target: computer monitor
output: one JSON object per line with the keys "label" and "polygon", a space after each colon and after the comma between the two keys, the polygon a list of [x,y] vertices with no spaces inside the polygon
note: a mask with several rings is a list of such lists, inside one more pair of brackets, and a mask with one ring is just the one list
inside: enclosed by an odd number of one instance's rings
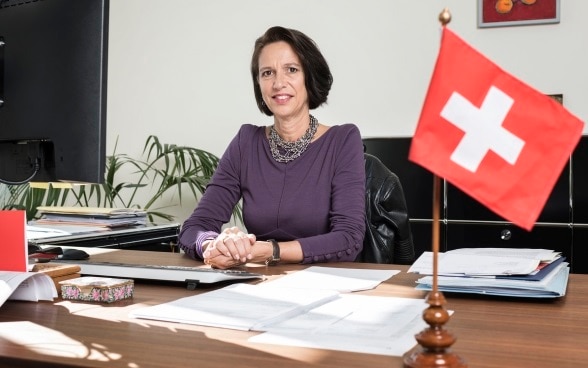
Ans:
{"label": "computer monitor", "polygon": [[106,162],[106,110],[109,0],[0,0],[0,181],[7,183],[20,183],[30,181],[75,181],[99,183],[103,182]]}

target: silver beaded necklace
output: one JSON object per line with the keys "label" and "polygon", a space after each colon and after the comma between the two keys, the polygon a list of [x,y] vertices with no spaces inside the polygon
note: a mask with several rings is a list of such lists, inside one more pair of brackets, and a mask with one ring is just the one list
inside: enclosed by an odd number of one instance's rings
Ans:
{"label": "silver beaded necklace", "polygon": [[308,128],[303,136],[297,140],[292,142],[283,140],[276,131],[274,125],[270,126],[269,141],[270,149],[272,156],[277,162],[286,163],[298,158],[307,148],[315,134],[318,127],[318,120],[312,115],[310,115],[310,123]]}

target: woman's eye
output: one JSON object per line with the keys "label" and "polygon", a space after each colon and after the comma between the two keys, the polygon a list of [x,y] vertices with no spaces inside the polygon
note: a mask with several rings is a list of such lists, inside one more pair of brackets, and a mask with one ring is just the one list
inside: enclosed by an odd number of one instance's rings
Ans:
{"label": "woman's eye", "polygon": [[261,72],[261,77],[266,78],[271,76],[272,75],[272,71],[268,70],[264,71]]}
{"label": "woman's eye", "polygon": [[289,73],[296,73],[298,70],[298,68],[294,67],[289,67],[288,70]]}

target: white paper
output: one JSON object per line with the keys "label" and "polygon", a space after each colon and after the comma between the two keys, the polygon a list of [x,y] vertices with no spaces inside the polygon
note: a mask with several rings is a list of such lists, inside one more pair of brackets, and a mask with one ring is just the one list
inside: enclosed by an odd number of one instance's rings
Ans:
{"label": "white paper", "polygon": [[400,356],[417,344],[414,335],[422,330],[427,326],[422,317],[423,310],[428,306],[424,300],[418,299],[356,295],[345,294],[336,300],[317,307],[307,313],[265,327],[268,332],[249,338],[253,342],[336,350],[396,356]]}
{"label": "white paper", "polygon": [[448,254],[464,254],[484,256],[514,257],[537,260],[544,262],[551,262],[560,256],[562,252],[556,252],[552,250],[542,249],[520,248],[461,248],[445,252]]}
{"label": "white paper", "polygon": [[[540,259],[529,258],[487,255],[452,253],[447,252],[438,254],[438,275],[468,275],[472,276],[479,275],[524,275],[529,274],[536,270],[540,263]],[[413,264],[409,269],[408,272],[430,275],[432,274],[433,256],[433,252],[424,252]]]}
{"label": "white paper", "polygon": [[69,232],[57,229],[46,227],[39,226],[27,225],[26,229],[27,239],[31,240],[33,239],[37,239],[53,237],[71,235]]}
{"label": "white paper", "polygon": [[364,290],[375,286],[399,272],[395,270],[372,270],[311,267],[306,269],[260,285],[241,284],[228,286],[224,288],[162,304],[130,311],[131,317],[243,330],[266,332],[250,339],[256,342],[397,356],[402,355],[416,344],[414,335],[426,327],[421,315],[427,304],[421,299],[342,294],[335,290]]}
{"label": "white paper", "polygon": [[170,302],[135,310],[130,313],[131,317],[184,323],[243,330],[263,330],[264,326],[270,323],[292,317],[338,297],[340,293],[330,290],[315,290],[272,288],[261,287],[248,284],[235,284],[220,289],[180,299]]}
{"label": "white paper", "polygon": [[399,270],[378,270],[358,269],[312,266],[306,269],[292,273],[274,280],[261,284],[260,286],[288,288],[321,289],[336,290],[340,292],[348,292],[373,289],[386,280],[399,273]]}
{"label": "white paper", "polygon": [[45,300],[51,301],[58,296],[54,283],[50,276],[43,273],[35,272],[20,272],[0,271],[0,307],[7,299],[16,300],[34,301]]}

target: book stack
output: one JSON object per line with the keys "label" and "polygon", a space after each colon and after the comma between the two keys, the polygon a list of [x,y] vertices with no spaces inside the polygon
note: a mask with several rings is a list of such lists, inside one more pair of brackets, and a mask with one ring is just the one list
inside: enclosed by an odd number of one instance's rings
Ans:
{"label": "book stack", "polygon": [[[438,261],[438,290],[444,292],[468,293],[514,297],[545,298],[553,298],[565,296],[569,274],[569,266],[560,253],[552,250],[538,249],[498,248],[465,248],[439,253]],[[411,267],[408,272],[421,274],[425,276],[417,280],[417,289],[424,290],[432,290],[433,279],[432,274],[433,253],[425,252]]]}
{"label": "book stack", "polygon": [[35,225],[52,226],[58,225],[75,226],[82,226],[101,227],[110,229],[117,228],[144,225],[147,223],[147,215],[145,211],[137,209],[127,208],[110,208],[88,207],[41,206],[37,208],[40,215],[39,219],[30,223]]}

